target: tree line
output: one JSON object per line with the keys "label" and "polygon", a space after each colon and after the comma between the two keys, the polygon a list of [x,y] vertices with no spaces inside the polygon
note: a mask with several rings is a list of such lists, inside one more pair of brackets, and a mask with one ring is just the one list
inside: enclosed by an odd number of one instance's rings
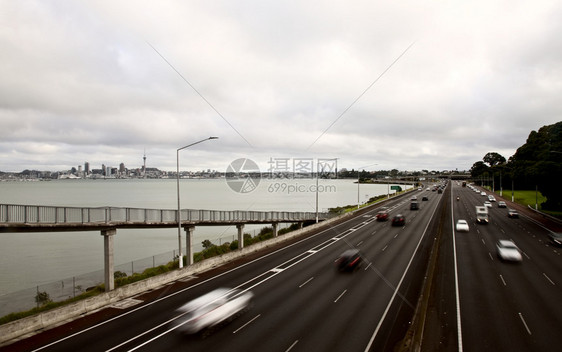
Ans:
{"label": "tree line", "polygon": [[557,211],[562,210],[562,121],[555,124],[541,127],[538,131],[532,131],[527,138],[526,143],[517,149],[514,155],[507,160],[497,152],[488,152],[481,161],[475,162],[470,170],[471,176],[474,180],[483,179],[490,180],[496,185],[503,182],[504,188],[514,188],[520,190],[538,189],[546,198],[546,202],[541,204],[543,209]]}

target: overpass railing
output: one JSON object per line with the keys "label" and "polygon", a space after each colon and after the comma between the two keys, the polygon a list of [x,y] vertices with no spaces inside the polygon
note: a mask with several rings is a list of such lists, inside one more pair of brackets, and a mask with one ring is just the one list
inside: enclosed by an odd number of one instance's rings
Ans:
{"label": "overpass railing", "polygon": [[[0,204],[0,223],[9,224],[47,225],[84,224],[90,224],[107,225],[124,223],[129,224],[177,224],[177,210],[112,207],[85,208],[73,207]],[[197,210],[189,209],[181,209],[181,223],[226,223],[239,222],[243,223],[254,222],[284,222],[313,220],[317,217],[315,212],[248,211]],[[329,213],[318,213],[319,220],[324,220],[329,217]]]}

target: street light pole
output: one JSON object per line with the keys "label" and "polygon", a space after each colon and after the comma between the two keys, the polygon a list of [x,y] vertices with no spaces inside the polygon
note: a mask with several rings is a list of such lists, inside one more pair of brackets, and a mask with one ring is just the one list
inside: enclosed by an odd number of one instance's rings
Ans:
{"label": "street light pole", "polygon": [[178,233],[178,237],[179,255],[178,253],[179,261],[179,268],[183,268],[182,242],[181,241],[181,219],[180,196],[180,186],[179,179],[180,181],[179,166],[179,154],[180,150],[182,150],[205,141],[213,139],[218,139],[218,137],[210,137],[190,144],[177,149],[177,211]]}
{"label": "street light pole", "polygon": [[368,165],[358,168],[358,178],[357,182],[358,186],[357,191],[357,209],[361,208],[360,207],[360,171],[361,173],[360,169],[371,166],[379,165],[377,164],[371,164],[369,165]]}

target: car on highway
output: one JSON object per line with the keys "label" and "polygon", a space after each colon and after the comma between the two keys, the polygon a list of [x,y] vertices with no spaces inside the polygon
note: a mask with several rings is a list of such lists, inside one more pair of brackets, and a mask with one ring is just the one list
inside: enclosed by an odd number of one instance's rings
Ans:
{"label": "car on highway", "polygon": [[484,206],[491,208],[492,206],[491,202],[487,201],[485,201],[484,204]]}
{"label": "car on highway", "polygon": [[488,195],[488,200],[491,202],[496,202],[496,198],[492,195]]}
{"label": "car on highway", "polygon": [[553,245],[562,246],[562,233],[557,233],[551,232],[550,234],[549,232],[549,237]]}
{"label": "car on highway", "polygon": [[419,208],[419,203],[416,201],[412,201],[410,205],[410,210],[418,210]]}
{"label": "car on highway", "polygon": [[253,296],[250,291],[243,291],[236,289],[220,288],[212,291],[185,304],[176,310],[177,312],[185,314],[180,320],[178,327],[178,331],[187,334],[195,334],[217,326],[230,320],[250,306]]}
{"label": "car on highway", "polygon": [[456,231],[463,232],[468,232],[469,230],[469,226],[466,220],[460,219],[459,219],[456,224]]}
{"label": "car on highway", "polygon": [[398,214],[393,217],[391,222],[392,224],[392,226],[401,226],[405,225],[405,218],[402,214]]}
{"label": "car on highway", "polygon": [[336,261],[336,267],[338,271],[343,272],[352,272],[358,269],[361,265],[362,259],[359,250],[355,249],[351,249],[344,251]]}
{"label": "car on highway", "polygon": [[517,218],[519,217],[519,213],[514,209],[508,209],[507,217],[508,216],[510,218]]}
{"label": "car on highway", "polygon": [[507,261],[520,262],[522,261],[522,256],[520,251],[513,241],[509,240],[498,240],[496,244],[497,254],[499,259],[503,261]]}
{"label": "car on highway", "polygon": [[428,201],[428,197],[427,196],[423,196],[425,197],[422,197],[422,201]]}
{"label": "car on highway", "polygon": [[487,195],[485,191],[483,191],[480,193],[482,196],[486,196]]}
{"label": "car on highway", "polygon": [[376,220],[379,221],[384,221],[388,220],[388,216],[389,216],[387,211],[379,211],[376,215]]}
{"label": "car on highway", "polygon": [[505,201],[499,201],[498,204],[498,208],[506,208],[507,206]]}

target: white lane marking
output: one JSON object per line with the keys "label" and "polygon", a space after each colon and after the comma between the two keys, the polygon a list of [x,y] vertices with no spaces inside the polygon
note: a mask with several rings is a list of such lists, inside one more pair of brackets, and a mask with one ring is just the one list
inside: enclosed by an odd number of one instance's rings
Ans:
{"label": "white lane marking", "polygon": [[485,245],[485,242],[483,238],[481,238],[482,243]]}
{"label": "white lane marking", "polygon": [[499,277],[500,276],[502,283],[503,281],[504,286],[508,286],[507,285],[502,275],[500,273]]}
{"label": "white lane marking", "polygon": [[387,249],[388,245],[387,245],[381,250],[384,251]]}
{"label": "white lane marking", "polygon": [[109,305],[109,307],[119,309],[124,309],[129,308],[136,305],[145,302],[142,300],[135,299],[131,298],[129,298],[117,302],[113,304]]}
{"label": "white lane marking", "polygon": [[299,341],[300,340],[295,340],[295,342],[285,351],[288,352],[289,352]]}
{"label": "white lane marking", "polygon": [[369,269],[370,266],[371,268],[372,262],[370,262],[366,267],[364,270],[365,270],[365,271]]}
{"label": "white lane marking", "polygon": [[307,284],[315,278],[313,277],[310,278],[299,286],[299,288],[301,288]]}
{"label": "white lane marking", "polygon": [[529,335],[531,335],[531,332],[528,326],[521,313],[520,312],[518,313],[520,318],[526,329]]}
{"label": "white lane marking", "polygon": [[555,285],[555,283],[544,273],[543,272],[544,277],[553,285]]}
{"label": "white lane marking", "polygon": [[489,256],[492,261],[494,260],[492,254],[489,252],[488,251]]}
{"label": "white lane marking", "polygon": [[[463,352],[462,336],[461,317],[459,285],[458,264],[455,236],[456,236],[455,229],[454,219],[455,218],[451,217],[452,224],[453,240],[454,267],[455,277],[455,283],[456,303],[457,323],[458,345],[458,351]],[[452,200],[453,196],[453,192],[451,192],[451,213],[454,214],[454,203]],[[477,228],[477,232],[480,233],[478,229]]]}
{"label": "white lane marking", "polygon": [[340,298],[347,292],[347,289],[345,290],[338,296],[334,302],[335,303],[337,303]]}
{"label": "white lane marking", "polygon": [[359,244],[358,242],[356,246],[359,247],[363,242],[364,241],[360,241]]}
{"label": "white lane marking", "polygon": [[262,315],[260,314],[258,314],[258,315],[254,317],[254,318],[250,320],[239,328],[237,330],[233,331],[233,334],[235,334],[239,331],[241,330],[254,321]]}
{"label": "white lane marking", "polygon": [[398,233],[396,233],[394,237],[395,238],[397,238],[398,237]]}
{"label": "white lane marking", "polygon": [[[109,352],[119,348],[120,347],[126,344],[155,330],[167,325],[173,321],[186,314],[188,313],[186,312],[185,312],[181,314],[168,320],[163,323],[152,328],[130,339],[125,341],[118,345],[113,347],[113,348],[106,350],[106,352]],[[183,325],[184,324],[179,324],[178,326],[174,327],[174,329],[179,326]]]}

